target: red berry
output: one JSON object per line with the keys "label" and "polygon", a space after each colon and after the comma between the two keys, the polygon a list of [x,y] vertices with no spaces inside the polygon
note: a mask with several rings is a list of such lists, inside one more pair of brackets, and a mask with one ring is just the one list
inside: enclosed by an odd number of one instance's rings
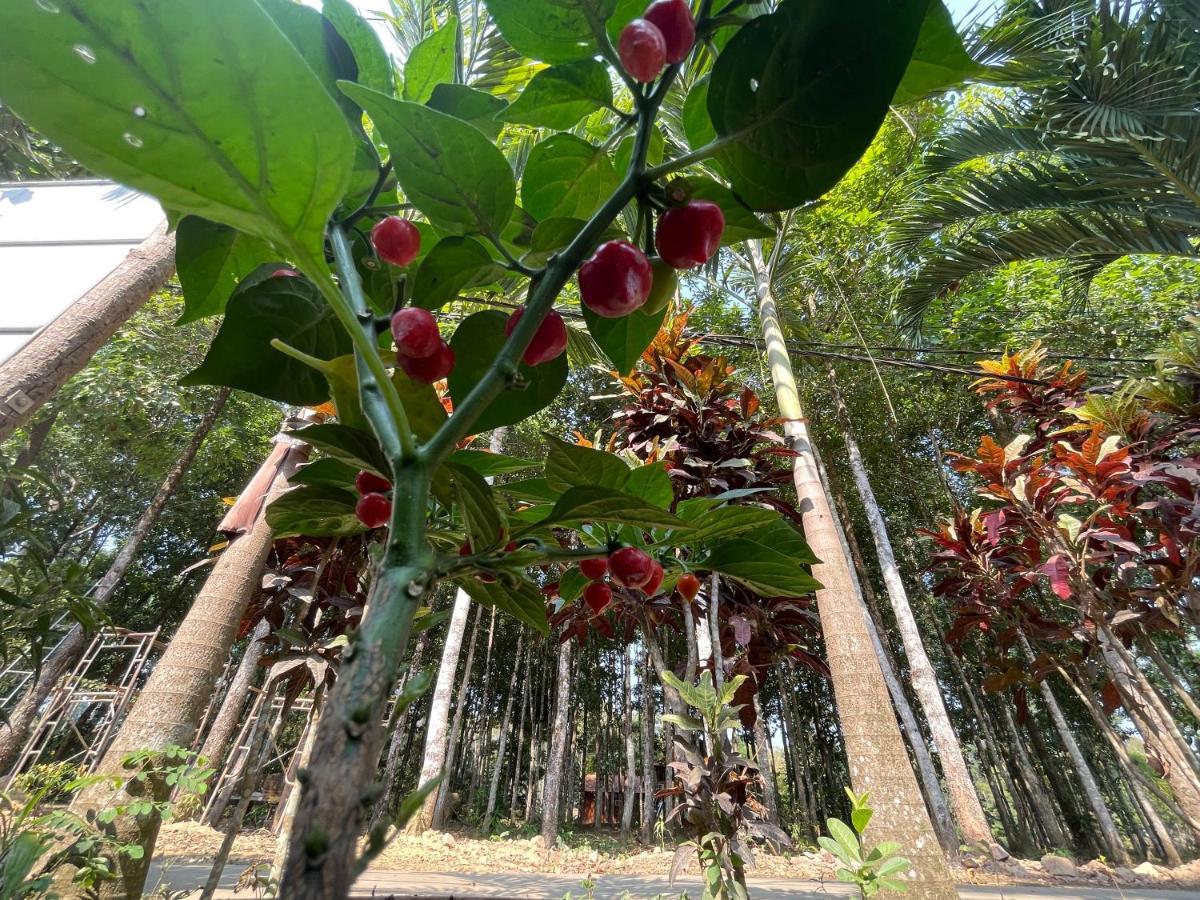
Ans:
{"label": "red berry", "polygon": [[610,555],[609,560],[610,571],[614,580],[623,585],[630,588],[640,588],[650,580],[653,574],[655,561],[641,549],[633,547],[626,547],[618,550]]}
{"label": "red berry", "polygon": [[421,236],[415,225],[408,220],[395,216],[389,216],[375,225],[371,232],[371,240],[377,254],[383,260],[397,266],[406,266],[414,260],[420,250]]}
{"label": "red berry", "polygon": [[[528,366],[536,366],[558,357],[567,347],[567,327],[561,315],[551,309],[542,322],[524,353],[523,360]],[[511,314],[507,321],[505,330],[506,336],[511,335],[525,310],[523,306]]]}
{"label": "red berry", "polygon": [[650,577],[640,588],[647,597],[652,597],[657,594],[664,578],[664,570],[661,564],[656,560],[654,560],[652,570]]}
{"label": "red berry", "polygon": [[281,268],[274,271],[269,276],[273,278],[278,277],[300,277],[300,273],[294,269],[290,268]]}
{"label": "red berry", "polygon": [[690,572],[682,575],[676,583],[676,588],[682,597],[689,601],[694,600],[700,590],[701,584],[697,576]]}
{"label": "red berry", "polygon": [[669,208],[660,217],[655,237],[656,247],[661,257],[672,266],[678,269],[692,268],[708,261],[718,249],[725,224],[723,213],[717,204],[704,200],[693,200],[682,206]]}
{"label": "red berry", "polygon": [[663,34],[656,25],[642,18],[638,18],[631,21],[621,32],[618,43],[618,53],[623,67],[637,82],[648,83],[654,81],[665,67],[667,56],[667,45]]}
{"label": "red berry", "polygon": [[386,525],[390,518],[392,506],[391,499],[380,493],[368,493],[361,498],[356,505],[356,517],[367,527],[373,529]]}
{"label": "red berry", "polygon": [[595,614],[599,614],[606,608],[611,601],[612,597],[612,593],[610,587],[606,584],[594,582],[587,586],[584,592],[584,597],[585,601]]}
{"label": "red berry", "polygon": [[651,264],[638,248],[623,240],[614,240],[601,245],[579,269],[579,283],[582,302],[601,317],[614,318],[624,316],[643,306],[651,290],[653,279]]}
{"label": "red berry", "polygon": [[415,358],[402,355],[398,357],[399,365],[407,375],[416,380],[431,384],[448,376],[453,370],[455,363],[455,354],[446,342],[442,341],[437,350],[433,355],[423,358]]}
{"label": "red berry", "polygon": [[663,35],[666,49],[666,62],[673,64],[681,63],[687,57],[695,41],[695,24],[689,4],[684,0],[656,0],[643,12],[643,18],[656,26]]}
{"label": "red berry", "polygon": [[385,478],[371,471],[361,470],[355,478],[355,487],[359,494],[363,496],[374,493],[385,494],[393,489],[391,483]]}
{"label": "red berry", "polygon": [[391,321],[391,329],[398,353],[402,356],[422,359],[430,357],[437,353],[443,341],[440,334],[435,317],[427,310],[416,307],[406,307],[393,314]]}
{"label": "red berry", "polygon": [[579,566],[581,573],[587,578],[592,581],[598,581],[604,577],[608,570],[608,561],[604,558],[589,559],[581,560]]}

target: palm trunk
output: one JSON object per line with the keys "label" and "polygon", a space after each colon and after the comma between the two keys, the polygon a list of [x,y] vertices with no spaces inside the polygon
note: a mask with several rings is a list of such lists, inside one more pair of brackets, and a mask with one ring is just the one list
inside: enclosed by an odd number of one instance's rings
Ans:
{"label": "palm trunk", "polygon": [[816,595],[854,790],[869,791],[876,800],[877,812],[868,829],[871,841],[897,841],[914,866],[908,897],[936,900],[958,897],[895,721],[883,713],[890,701],[864,609],[855,594],[852,575],[819,474],[770,285],[770,275],[763,263],[759,241],[748,243],[769,366],[789,445],[798,455],[793,459],[794,479],[807,541],[820,562],[813,566],[813,574],[823,585]]}
{"label": "palm trunk", "polygon": [[[229,388],[222,388],[195,429],[179,457],[158,488],[108,569],[97,583],[92,593],[92,602],[103,608],[111,598],[134,560],[142,544],[149,535],[192,464],[200,448],[223,409],[231,392]],[[39,675],[10,713],[5,727],[0,732],[0,773],[9,770],[27,739],[36,715],[62,676],[74,666],[89,643],[81,625],[75,624],[43,662]]]}
{"label": "palm trunk", "polygon": [[[221,555],[99,765],[98,774],[117,776],[123,783],[130,773],[121,764],[126,755],[137,750],[160,750],[172,746],[188,747],[233,645],[245,607],[259,587],[261,572],[272,547],[272,534],[263,512],[266,505],[287,488],[287,478],[307,456],[307,448],[292,441],[278,445],[259,474],[269,470],[275,473],[251,531],[233,539]],[[145,852],[137,860],[122,852],[114,863],[118,878],[100,883],[100,895],[116,897],[140,896],[161,821],[156,814],[139,817],[119,816],[106,829],[120,840],[140,844]],[[170,787],[156,778],[115,789],[106,781],[81,790],[70,806],[74,813],[88,815],[149,793],[156,801],[166,800]],[[70,878],[69,867],[64,867],[61,878]]]}
{"label": "palm trunk", "polygon": [[878,504],[833,371],[830,367],[828,374],[833,399],[856,488],[866,514],[886,588],[908,663],[911,683],[923,710],[932,740],[937,751],[955,819],[964,838],[968,843],[989,845],[994,840],[956,734],[947,712],[935,672],[927,654],[895,557],[882,512]]}
{"label": "palm trunk", "polygon": [[5,440],[74,375],[85,367],[91,358],[148,299],[167,282],[174,270],[175,239],[164,223],[128,254],[122,263],[45,327],[0,366],[0,441]]}
{"label": "palm trunk", "polygon": [[556,844],[560,807],[560,795],[568,727],[571,679],[571,645],[568,639],[559,646],[558,657],[556,699],[554,711],[554,723],[552,731],[543,788],[541,833],[546,849],[552,849]]}
{"label": "palm trunk", "polygon": [[448,799],[451,791],[452,773],[455,763],[462,730],[463,717],[467,702],[467,693],[471,680],[479,627],[483,606],[477,607],[468,647],[468,652],[456,699],[454,715],[446,748],[446,756],[443,768],[446,775],[437,794],[432,824],[433,829],[444,828]]}
{"label": "palm trunk", "polygon": [[[501,721],[496,760],[489,789],[483,827],[485,836],[490,834],[493,814],[495,809],[501,774],[503,770],[512,710],[517,691],[517,678],[521,667],[524,633],[520,634],[518,641],[515,664],[510,679],[508,697],[504,714]],[[516,749],[519,756],[519,744]]]}

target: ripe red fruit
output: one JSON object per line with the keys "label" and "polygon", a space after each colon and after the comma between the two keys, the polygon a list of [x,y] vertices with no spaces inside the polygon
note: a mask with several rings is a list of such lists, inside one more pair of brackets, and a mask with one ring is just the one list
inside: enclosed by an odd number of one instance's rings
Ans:
{"label": "ripe red fruit", "polygon": [[611,601],[612,597],[612,593],[610,587],[606,584],[594,582],[587,586],[584,592],[584,597],[585,601],[595,614],[601,613]]}
{"label": "ripe red fruit", "polygon": [[663,34],[656,25],[642,18],[638,18],[631,21],[621,32],[618,42],[618,54],[625,70],[637,81],[647,83],[654,81],[663,70],[667,59],[667,45]]}
{"label": "ripe red fruit", "polygon": [[652,597],[657,594],[664,578],[664,570],[661,564],[656,560],[654,560],[650,577],[641,587],[642,592],[648,597]]}
{"label": "ripe red fruit", "polygon": [[[558,357],[567,347],[567,327],[561,316],[552,309],[542,322],[524,353],[523,360],[528,366],[536,366]],[[511,335],[525,310],[524,305],[511,314],[506,323],[505,332],[506,336]]]}
{"label": "ripe red fruit", "polygon": [[633,547],[625,547],[616,551],[609,556],[609,566],[613,579],[625,586],[631,588],[639,588],[646,584],[653,576],[655,561],[641,549]]}
{"label": "ripe red fruit", "polygon": [[392,505],[391,499],[380,493],[369,493],[360,498],[355,509],[357,518],[367,527],[373,529],[386,525],[390,518]]}
{"label": "ripe red fruit", "polygon": [[682,575],[676,583],[676,588],[682,597],[689,601],[694,600],[700,590],[701,584],[697,576],[690,572]]}
{"label": "ripe red fruit", "polygon": [[656,0],[643,12],[643,18],[656,26],[663,36],[666,49],[666,62],[673,64],[680,63],[687,57],[695,41],[695,24],[689,4],[684,0]]}
{"label": "ripe red fruit", "polygon": [[361,470],[355,478],[355,487],[359,494],[363,496],[374,493],[385,494],[393,489],[391,483],[385,478],[371,471]]}
{"label": "ripe red fruit", "polygon": [[656,247],[661,257],[674,268],[681,269],[691,268],[707,262],[718,249],[725,224],[723,213],[717,204],[704,200],[693,200],[682,206],[669,208],[660,216],[655,237]]}
{"label": "ripe red fruit", "polygon": [[600,558],[581,560],[579,566],[581,573],[587,578],[592,581],[597,581],[603,578],[606,574],[608,570],[608,559]]}
{"label": "ripe red fruit", "polygon": [[406,266],[413,261],[419,252],[421,240],[420,232],[412,222],[397,216],[389,216],[376,224],[371,231],[371,241],[379,257],[387,262],[397,266]]}
{"label": "ripe red fruit", "polygon": [[406,307],[393,314],[391,321],[391,330],[398,354],[412,358],[428,358],[436,353],[443,342],[434,316],[427,310],[417,307]]}
{"label": "ripe red fruit", "polygon": [[622,239],[603,243],[579,269],[580,298],[587,307],[602,317],[613,318],[627,315],[642,306],[649,295],[653,281],[652,268],[646,257],[638,248]]}
{"label": "ripe red fruit", "polygon": [[299,277],[300,273],[294,269],[290,268],[281,268],[274,271],[269,276],[273,278],[278,277]]}
{"label": "ripe red fruit", "polygon": [[434,354],[424,358],[415,358],[402,355],[398,357],[399,364],[403,371],[413,379],[430,384],[447,377],[453,370],[455,363],[455,354],[446,342],[442,341]]}

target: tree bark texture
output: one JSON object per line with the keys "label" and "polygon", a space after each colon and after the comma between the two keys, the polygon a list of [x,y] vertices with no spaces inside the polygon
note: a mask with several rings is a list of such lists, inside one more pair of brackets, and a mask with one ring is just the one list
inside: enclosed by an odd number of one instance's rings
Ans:
{"label": "tree bark texture", "polygon": [[561,787],[568,729],[571,679],[571,641],[560,643],[558,654],[556,697],[554,711],[554,725],[552,731],[542,794],[542,814],[541,833],[546,849],[552,849],[556,843],[559,819]]}
{"label": "tree bark texture", "polygon": [[478,605],[468,646],[468,653],[458,687],[453,718],[446,747],[446,756],[443,768],[446,775],[437,793],[433,819],[433,828],[440,829],[445,825],[446,810],[452,782],[451,773],[455,764],[462,731],[463,716],[467,702],[467,693],[471,679],[476,650],[478,633],[483,607]]}
{"label": "tree bark texture", "polygon": [[[491,833],[492,819],[495,809],[500,780],[504,766],[508,735],[514,702],[517,692],[518,675],[522,670],[522,655],[524,636],[523,632],[519,637],[516,652],[516,659],[510,679],[507,700],[499,731],[496,760],[489,789],[483,827],[485,836]],[[519,744],[516,749],[519,757]],[[482,756],[486,759],[486,753]]]}
{"label": "tree bark texture", "polygon": [[227,690],[219,711],[200,749],[200,755],[205,758],[210,766],[219,771],[224,764],[229,745],[242,719],[250,689],[259,674],[259,664],[265,649],[264,641],[270,632],[270,623],[264,618],[258,622],[248,638],[245,650]]}

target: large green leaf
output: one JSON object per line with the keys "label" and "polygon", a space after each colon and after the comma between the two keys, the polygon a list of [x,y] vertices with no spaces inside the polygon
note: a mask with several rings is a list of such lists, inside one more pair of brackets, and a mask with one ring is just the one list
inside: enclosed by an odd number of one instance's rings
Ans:
{"label": "large green leaf", "polygon": [[504,533],[504,518],[490,486],[481,474],[470,468],[452,463],[449,467],[453,481],[457,510],[474,551],[479,552],[495,546]]}
{"label": "large green leaf", "polygon": [[363,431],[335,423],[322,423],[307,426],[291,433],[297,438],[321,450],[328,455],[349,465],[383,474],[391,471],[374,435]]}
{"label": "large green leaf", "polygon": [[708,111],[717,135],[726,141],[717,156],[737,195],[755,211],[785,210],[819,197],[840,180],[874,138],[911,56],[929,0],[842,0],[838,2],[786,3],[776,13],[751,20],[734,35],[713,66],[708,92]]}
{"label": "large green leaf", "polygon": [[549,514],[537,523],[538,528],[554,525],[574,524],[586,522],[605,522],[631,526],[642,529],[657,528],[673,528],[686,533],[686,524],[676,517],[641,498],[611,488],[596,486],[579,486],[570,488],[562,494]]}
{"label": "large green leaf", "polygon": [[542,464],[536,460],[514,457],[488,451],[469,448],[455,451],[449,458],[449,462],[472,469],[480,475],[487,477],[538,467]]}
{"label": "large green leaf", "polygon": [[617,187],[619,180],[607,152],[571,134],[560,133],[540,142],[531,150],[523,173],[521,189],[522,207],[539,221],[555,217],[589,218]]}
{"label": "large green leaf", "polygon": [[7,3],[0,35],[0,97],[23,118],[90,169],[156,196],[174,211],[202,216],[282,245],[297,244],[319,259],[324,226],[346,188],[354,146],[344,117],[303,58],[259,5],[241,0],[146,0],[133,4],[94,0]]}
{"label": "large green leaf", "polygon": [[626,315],[614,318],[599,316],[587,306],[583,307],[583,317],[589,332],[620,375],[628,375],[659,331],[666,315],[669,303],[655,312],[646,312],[643,308]]}
{"label": "large green leaf", "polygon": [[665,509],[669,507],[674,497],[674,490],[664,462],[638,466],[632,469],[623,490],[627,493],[645,500],[658,507]]}
{"label": "large green leaf", "polygon": [[432,385],[413,379],[398,366],[393,371],[392,380],[403,403],[409,423],[420,442],[428,440],[446,421],[447,413]]}
{"label": "large green leaf", "polygon": [[366,530],[355,514],[357,498],[353,492],[326,485],[312,484],[290,490],[273,501],[266,509],[266,520],[277,538],[292,536],[318,537],[356,534]]}
{"label": "large green leaf", "polygon": [[436,84],[426,106],[470,123],[494,141],[498,136],[503,126],[497,117],[508,105],[505,100],[483,91],[462,84]]}
{"label": "large green leaf", "polygon": [[780,520],[780,524],[791,533],[791,537],[777,526],[756,529],[750,537],[737,537],[718,542],[706,558],[696,563],[697,567],[719,572],[766,596],[803,596],[821,588],[820,583],[807,572],[804,565],[814,560],[811,551],[795,529]]}
{"label": "large green leaf", "polygon": [[928,8],[908,66],[892,100],[893,105],[902,105],[958,86],[974,75],[981,74],[985,69],[970,57],[956,28],[950,13],[942,0],[931,0]]}
{"label": "large green leaf", "polygon": [[[481,414],[473,428],[479,432],[517,423],[550,404],[565,384],[567,375],[566,353],[534,368],[520,362],[517,378],[502,391]],[[451,397],[457,407],[487,372],[506,339],[505,330],[507,315],[497,310],[486,310],[472,315],[459,324],[450,342],[456,356],[456,365],[448,380]]]}
{"label": "large green leaf", "polygon": [[360,468],[332,457],[326,457],[304,465],[293,475],[289,477],[289,483],[297,485],[318,485],[336,487],[346,490],[352,490]]}
{"label": "large green leaf", "polygon": [[[545,219],[537,224],[531,235],[529,250],[525,257],[525,263],[532,265],[541,265],[554,253],[567,246],[583,228],[587,222],[581,219],[569,217]],[[594,241],[593,246],[608,240],[624,237],[624,233],[614,226],[610,226]]]}
{"label": "large green leaf", "polygon": [[412,49],[405,63],[403,93],[403,99],[422,104],[430,99],[436,84],[453,82],[455,73],[456,33],[459,21],[451,16],[441,28],[427,36]]}
{"label": "large green leaf", "polygon": [[520,53],[531,58],[555,64],[591,57],[596,53],[595,30],[601,27],[616,8],[617,0],[491,0],[487,4],[488,10],[506,40]]}
{"label": "large green leaf", "polygon": [[324,375],[309,366],[279,352],[270,345],[273,338],[318,359],[329,360],[352,352],[350,338],[312,283],[302,277],[273,277],[257,282],[247,289],[239,290],[230,301],[220,328],[202,364],[181,380],[184,385],[212,384],[234,387],[277,401],[298,405],[317,405],[329,399],[330,391]]}
{"label": "large green leaf", "polygon": [[388,146],[398,183],[410,202],[436,227],[453,232],[474,231],[499,234],[511,218],[515,201],[515,187],[511,169],[500,150],[475,127],[454,117],[415,103],[397,100],[355,84],[342,82],[341,89],[364,108],[382,134]]}
{"label": "large green leaf", "polygon": [[267,242],[233,228],[190,215],[183,218],[176,230],[176,269],[184,297],[184,309],[178,325],[223,312],[240,279],[262,264],[278,257]]}
{"label": "large green leaf", "polygon": [[430,310],[437,309],[454,299],[466,288],[494,282],[504,271],[493,259],[486,248],[475,239],[459,236],[450,236],[439,241],[420,264],[413,286],[412,296],[414,305]]}
{"label": "large green leaf", "polygon": [[620,490],[624,488],[630,479],[631,471],[627,463],[616,455],[597,449],[567,442],[546,434],[548,449],[545,467],[545,478],[552,488],[563,490],[576,486],[599,486]]}
{"label": "large green leaf", "polygon": [[541,70],[535,75],[519,96],[500,117],[507,122],[560,130],[571,128],[583,117],[612,103],[612,85],[609,70],[595,59],[586,59]]}
{"label": "large green leaf", "polygon": [[531,478],[522,480],[496,484],[495,490],[522,501],[541,504],[553,504],[562,492],[551,486],[545,478]]}
{"label": "large green leaf", "polygon": [[712,142],[717,136],[707,109],[709,77],[706,75],[695,83],[685,98],[682,113],[682,126],[689,145],[692,149],[698,149]]}
{"label": "large green leaf", "polygon": [[350,0],[324,0],[322,8],[324,14],[350,48],[356,61],[358,72],[357,82],[372,89],[391,94],[395,87],[394,70],[377,32],[357,11]]}
{"label": "large green leaf", "polygon": [[681,502],[677,508],[677,514],[691,525],[693,529],[688,538],[693,543],[723,538],[771,527],[780,519],[779,512],[756,506],[724,506],[713,509],[707,508],[706,497]]}
{"label": "large green leaf", "polygon": [[549,629],[545,607],[545,599],[537,585],[522,576],[515,586],[501,581],[486,584],[472,576],[456,579],[457,584],[470,595],[473,600],[487,607],[493,607],[528,625],[541,635],[548,635]]}

